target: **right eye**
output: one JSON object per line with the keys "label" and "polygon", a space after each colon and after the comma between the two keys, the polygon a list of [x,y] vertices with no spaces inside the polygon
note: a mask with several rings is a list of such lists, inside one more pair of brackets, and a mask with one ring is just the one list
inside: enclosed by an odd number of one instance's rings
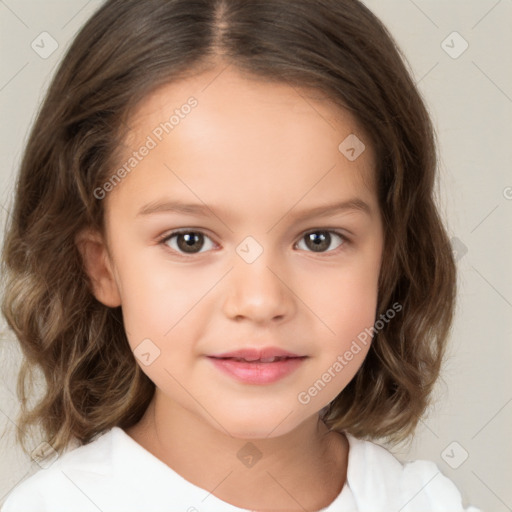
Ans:
{"label": "right eye", "polygon": [[205,239],[212,240],[202,232],[190,229],[182,229],[171,232],[158,242],[171,248],[172,250],[180,255],[190,255],[199,254],[204,245]]}

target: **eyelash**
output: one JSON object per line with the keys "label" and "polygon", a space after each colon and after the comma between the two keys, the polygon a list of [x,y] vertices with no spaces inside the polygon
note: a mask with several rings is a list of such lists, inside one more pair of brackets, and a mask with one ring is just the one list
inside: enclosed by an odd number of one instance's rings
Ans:
{"label": "eyelash", "polygon": [[[196,253],[185,254],[170,248],[167,244],[168,241],[180,234],[201,234],[207,238],[211,239],[208,235],[199,229],[183,228],[164,235],[157,240],[159,245],[163,245],[165,249],[170,251],[174,254],[187,259],[202,254],[202,252]],[[339,236],[342,242],[336,249],[324,252],[315,253],[314,251],[305,251],[315,254],[327,256],[333,253],[336,254],[340,251],[343,251],[352,241],[343,233],[337,230],[322,228],[318,228],[313,230],[309,230],[303,233],[299,239],[300,242],[306,235],[321,232],[333,233],[338,236]]]}

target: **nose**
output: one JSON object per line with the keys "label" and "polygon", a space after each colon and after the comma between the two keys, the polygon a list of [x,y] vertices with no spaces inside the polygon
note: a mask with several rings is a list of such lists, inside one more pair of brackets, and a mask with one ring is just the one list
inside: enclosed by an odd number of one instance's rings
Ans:
{"label": "nose", "polygon": [[293,292],[293,283],[288,282],[290,279],[276,263],[276,259],[271,257],[270,251],[264,251],[255,261],[248,263],[236,255],[233,269],[229,274],[229,279],[225,286],[228,290],[224,304],[224,312],[229,318],[239,321],[245,319],[262,324],[270,322],[282,322],[291,317],[295,311],[296,305]]}

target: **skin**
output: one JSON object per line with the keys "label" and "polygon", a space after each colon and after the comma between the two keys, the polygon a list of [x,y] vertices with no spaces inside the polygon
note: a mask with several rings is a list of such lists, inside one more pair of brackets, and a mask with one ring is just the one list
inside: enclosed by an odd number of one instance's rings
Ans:
{"label": "skin", "polygon": [[[349,445],[344,434],[328,430],[317,413],[343,390],[361,365],[370,345],[364,346],[307,405],[298,400],[299,393],[307,391],[350,346],[357,335],[374,324],[384,235],[374,182],[374,156],[370,144],[355,161],[349,161],[337,147],[351,132],[366,140],[353,117],[316,93],[245,77],[231,68],[221,68],[161,87],[142,102],[129,120],[132,130],[126,141],[127,158],[143,144],[149,134],[193,95],[199,103],[106,197],[106,239],[87,229],[77,239],[97,299],[109,307],[122,306],[125,329],[132,351],[146,338],[161,352],[148,367],[136,361],[157,387],[154,398],[141,421],[125,431],[142,446],[195,485],[238,507],[256,510],[316,510],[330,505],[345,484]],[[295,372],[276,382],[263,385],[241,383],[219,371],[205,355],[245,348],[275,346],[308,357]],[[188,203],[206,204],[212,211],[205,216],[163,211],[147,215],[136,215],[145,204],[165,199],[180,199]],[[369,205],[370,213],[352,209],[329,215],[294,219],[303,210],[353,198],[359,198]],[[186,245],[179,236],[160,244],[158,238],[180,228],[203,232],[193,255],[178,250]],[[349,241],[345,241],[334,234],[317,253],[304,233],[337,228]],[[235,250],[250,235],[264,251],[250,264]],[[251,468],[242,464],[236,454],[250,441],[263,456]]]}

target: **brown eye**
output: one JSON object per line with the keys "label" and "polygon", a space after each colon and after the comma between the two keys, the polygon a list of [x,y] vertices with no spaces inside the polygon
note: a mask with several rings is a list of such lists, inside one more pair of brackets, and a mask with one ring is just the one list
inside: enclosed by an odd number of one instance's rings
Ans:
{"label": "brown eye", "polygon": [[205,240],[210,240],[203,232],[188,230],[184,230],[182,231],[177,231],[172,233],[160,242],[167,245],[173,250],[179,253],[186,254],[196,254],[200,253],[205,244]]}
{"label": "brown eye", "polygon": [[[317,253],[331,252],[349,241],[340,233],[330,230],[317,230],[304,234],[301,240],[306,240],[305,246],[310,250]],[[333,234],[336,239],[336,237],[342,241],[332,249],[328,250],[332,243],[333,239]]]}

